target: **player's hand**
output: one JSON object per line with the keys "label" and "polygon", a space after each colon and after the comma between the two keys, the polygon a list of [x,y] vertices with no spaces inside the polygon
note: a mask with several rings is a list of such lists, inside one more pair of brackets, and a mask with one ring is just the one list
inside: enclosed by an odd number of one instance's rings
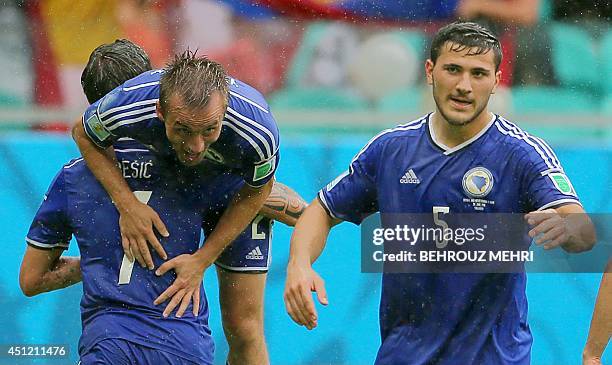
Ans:
{"label": "player's hand", "polygon": [[166,289],[154,302],[156,306],[170,299],[170,300],[163,313],[163,317],[168,317],[174,310],[179,305],[176,315],[177,319],[181,317],[193,299],[193,315],[197,317],[200,304],[200,288],[202,284],[205,267],[204,268],[201,262],[195,255],[183,254],[172,259],[161,265],[156,271],[156,275],[160,276],[173,269],[176,273],[177,277],[171,286]]}
{"label": "player's hand", "polygon": [[569,235],[567,219],[563,217],[554,209],[547,209],[547,210],[531,212],[525,215],[526,222],[532,227],[528,234],[532,238],[536,238],[534,242],[538,245],[543,245],[544,249],[552,249],[564,244],[569,240],[570,235]]}
{"label": "player's hand", "polygon": [[142,267],[154,268],[153,261],[148,247],[147,242],[152,246],[162,259],[167,259],[167,255],[154,232],[153,227],[164,237],[170,236],[166,227],[156,212],[150,207],[135,199],[133,202],[119,210],[120,214],[119,222],[123,249],[128,258],[133,261],[135,258]]}
{"label": "player's hand", "polygon": [[316,292],[319,302],[324,305],[328,305],[328,300],[323,279],[313,270],[311,266],[303,266],[289,263],[287,270],[287,277],[284,295],[284,300],[287,312],[289,315],[297,324],[302,325],[311,330],[317,326],[318,317],[311,292]]}

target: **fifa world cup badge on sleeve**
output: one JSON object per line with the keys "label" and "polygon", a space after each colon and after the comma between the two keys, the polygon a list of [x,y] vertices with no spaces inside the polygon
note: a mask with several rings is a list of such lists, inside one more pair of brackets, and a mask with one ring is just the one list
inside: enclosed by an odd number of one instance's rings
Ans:
{"label": "fifa world cup badge on sleeve", "polygon": [[568,195],[576,195],[575,191],[571,183],[565,174],[561,173],[550,173],[549,176],[557,189],[562,193]]}
{"label": "fifa world cup badge on sleeve", "polygon": [[99,140],[103,141],[110,136],[110,134],[106,129],[99,119],[96,113],[94,113],[87,119],[86,123],[92,132]]}
{"label": "fifa world cup badge on sleeve", "polygon": [[272,157],[272,158],[265,162],[261,164],[255,166],[254,172],[253,181],[257,181],[262,179],[270,175],[274,170],[276,161],[276,157]]}

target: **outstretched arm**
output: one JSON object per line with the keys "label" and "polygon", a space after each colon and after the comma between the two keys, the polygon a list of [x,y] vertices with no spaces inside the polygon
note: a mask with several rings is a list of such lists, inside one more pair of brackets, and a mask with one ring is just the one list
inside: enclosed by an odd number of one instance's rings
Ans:
{"label": "outstretched arm", "polygon": [[529,233],[530,237],[536,238],[536,244],[541,245],[546,249],[551,249],[560,246],[566,251],[572,253],[577,253],[590,250],[595,244],[596,240],[595,228],[588,215],[580,205],[576,204],[568,204],[557,208],[531,212],[525,216],[528,223],[532,228]]}
{"label": "outstretched arm", "polygon": [[264,216],[273,220],[279,221],[289,226],[295,226],[295,224],[306,208],[307,204],[303,198],[296,192],[287,186],[281,183],[275,182],[272,188],[272,190],[259,213]]}
{"label": "outstretched arm", "polygon": [[601,358],[606,347],[612,335],[612,260],[609,260],[606,271],[603,275],[593,314],[588,337],[587,342],[583,351],[583,365],[601,365]]}
{"label": "outstretched arm", "polygon": [[312,329],[317,326],[317,314],[310,291],[316,292],[319,302],[326,306],[328,302],[324,282],[318,274],[313,270],[312,265],[320,255],[324,248],[331,228],[340,222],[330,217],[317,199],[315,199],[300,218],[297,223],[291,239],[290,257],[287,269],[287,276],[284,297],[287,312],[295,322],[308,328]]}
{"label": "outstretched arm", "polygon": [[19,280],[22,291],[26,296],[33,296],[38,294],[63,288],[70,286],[81,281],[80,258],[76,257],[61,257],[63,250],[57,248],[49,250],[38,249],[30,246],[28,246],[21,265]]}

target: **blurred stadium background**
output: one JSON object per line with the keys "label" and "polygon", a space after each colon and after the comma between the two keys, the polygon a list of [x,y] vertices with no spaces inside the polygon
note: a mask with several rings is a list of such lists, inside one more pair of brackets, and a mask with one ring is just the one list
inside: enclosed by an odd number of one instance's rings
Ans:
{"label": "blurred stadium background", "polygon": [[[79,153],[66,131],[87,105],[78,80],[89,53],[100,44],[126,37],[142,45],[160,67],[173,53],[189,47],[222,62],[233,76],[250,83],[267,95],[281,129],[283,160],[276,178],[311,200],[317,190],[344,170],[353,155],[377,131],[413,119],[434,108],[422,75],[430,35],[442,24],[458,17],[479,20],[494,28],[502,40],[505,52],[503,88],[493,97],[491,109],[552,143],[589,212],[612,212],[612,31],[610,27],[610,1],[526,0],[488,0],[408,1],[260,0],[258,6],[247,0],[179,0],[157,1],[135,0],[0,1],[0,215],[6,255],[0,258],[0,344],[69,343],[75,363],[80,326],[79,305],[81,286],[26,299],[18,288],[18,267],[25,248],[24,236],[46,188],[62,164]],[[379,275],[360,274],[359,228],[345,223],[332,234],[326,252],[316,265],[327,281],[331,305],[320,311],[320,326],[311,333],[293,324],[285,313],[282,292],[291,230],[276,223],[273,261],[266,294],[266,331],[272,364],[372,364],[379,342],[378,323]],[[530,274],[528,284],[531,326],[534,334],[533,365],[579,364],[601,274]],[[221,328],[214,269],[206,274],[206,287],[211,309],[211,326],[217,342],[217,363],[222,364],[227,350]],[[0,358],[1,364],[40,362]],[[68,254],[79,254],[74,244]],[[612,362],[610,351],[604,361]]]}

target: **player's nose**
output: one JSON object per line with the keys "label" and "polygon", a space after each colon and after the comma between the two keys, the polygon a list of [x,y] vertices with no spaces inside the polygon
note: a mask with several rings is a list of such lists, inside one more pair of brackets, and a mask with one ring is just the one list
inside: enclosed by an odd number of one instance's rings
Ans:
{"label": "player's nose", "polygon": [[194,154],[198,154],[204,152],[206,149],[206,142],[202,136],[200,135],[196,135],[198,136],[194,136],[186,141],[186,146],[189,152]]}
{"label": "player's nose", "polygon": [[459,81],[456,86],[457,90],[463,94],[466,94],[471,92],[472,90],[471,81],[469,73],[464,73],[459,80]]}

